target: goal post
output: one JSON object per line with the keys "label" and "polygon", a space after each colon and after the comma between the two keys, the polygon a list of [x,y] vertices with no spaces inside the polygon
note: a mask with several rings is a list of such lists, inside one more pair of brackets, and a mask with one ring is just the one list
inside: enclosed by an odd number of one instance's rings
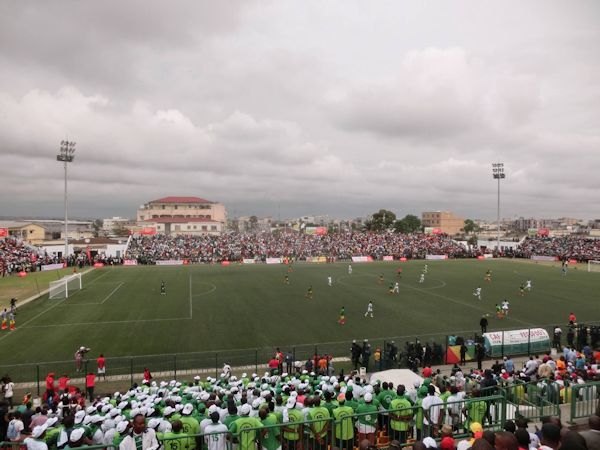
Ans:
{"label": "goal post", "polygon": [[74,292],[82,289],[82,277],[80,273],[76,273],[62,278],[62,279],[50,282],[49,291],[49,299],[58,299],[67,298]]}
{"label": "goal post", "polygon": [[588,272],[600,272],[600,261],[598,260],[588,260]]}

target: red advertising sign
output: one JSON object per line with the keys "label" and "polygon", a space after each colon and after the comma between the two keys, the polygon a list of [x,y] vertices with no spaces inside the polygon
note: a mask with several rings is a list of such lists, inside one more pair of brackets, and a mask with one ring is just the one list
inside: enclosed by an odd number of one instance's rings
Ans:
{"label": "red advertising sign", "polygon": [[99,268],[104,267],[104,264],[101,262],[97,262],[92,265],[96,268]]}
{"label": "red advertising sign", "polygon": [[433,228],[432,233],[433,234],[441,234],[442,232],[442,230],[438,228]]}
{"label": "red advertising sign", "polygon": [[538,236],[549,236],[549,229],[545,228],[542,228],[538,229]]}
{"label": "red advertising sign", "polygon": [[405,257],[401,257],[400,260],[402,262],[406,262],[407,260],[407,258]]}
{"label": "red advertising sign", "polygon": [[141,229],[140,234],[143,235],[155,235],[156,233],[156,228],[154,227],[145,227]]}
{"label": "red advertising sign", "polygon": [[5,237],[9,236],[8,228],[0,228],[0,237]]}
{"label": "red advertising sign", "polygon": [[476,257],[478,258],[476,259],[481,260],[485,260],[486,258],[482,255]]}
{"label": "red advertising sign", "polygon": [[230,265],[230,261],[225,260],[221,262],[221,265],[224,266],[228,266]]}
{"label": "red advertising sign", "polygon": [[578,261],[575,259],[569,259],[568,262],[570,264],[577,264]]}

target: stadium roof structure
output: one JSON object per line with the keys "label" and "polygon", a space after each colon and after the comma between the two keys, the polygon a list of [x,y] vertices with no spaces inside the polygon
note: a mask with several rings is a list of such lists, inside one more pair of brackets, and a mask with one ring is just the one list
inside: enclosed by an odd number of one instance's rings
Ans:
{"label": "stadium roof structure", "polygon": [[217,221],[210,219],[206,218],[194,217],[185,217],[167,217],[149,218],[138,222],[149,223],[189,223],[193,222],[212,223],[217,223]]}
{"label": "stadium roof structure", "polygon": [[169,196],[155,200],[150,201],[149,203],[203,203],[201,204],[209,203],[213,203],[210,201],[202,198],[190,196]]}

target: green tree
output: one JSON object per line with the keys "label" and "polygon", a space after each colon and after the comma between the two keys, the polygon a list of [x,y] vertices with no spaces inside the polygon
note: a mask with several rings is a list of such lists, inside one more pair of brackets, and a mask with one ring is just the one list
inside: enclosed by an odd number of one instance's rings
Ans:
{"label": "green tree", "polygon": [[94,237],[98,237],[102,228],[103,224],[103,221],[100,219],[95,219],[92,224],[93,230],[93,235]]}
{"label": "green tree", "polygon": [[399,220],[395,222],[394,227],[395,231],[401,233],[409,234],[417,232],[421,230],[422,225],[421,221],[417,216],[408,214],[404,218]]}
{"label": "green tree", "polygon": [[480,227],[471,219],[466,219],[464,222],[463,231],[467,234],[480,231]]}
{"label": "green tree", "polygon": [[476,247],[478,243],[478,239],[476,235],[472,235],[467,241],[468,244],[474,247]]}
{"label": "green tree", "polygon": [[372,231],[381,231],[389,229],[393,226],[396,220],[396,215],[392,212],[384,209],[380,209],[380,210],[372,215],[371,219],[366,222],[366,226],[367,230]]}

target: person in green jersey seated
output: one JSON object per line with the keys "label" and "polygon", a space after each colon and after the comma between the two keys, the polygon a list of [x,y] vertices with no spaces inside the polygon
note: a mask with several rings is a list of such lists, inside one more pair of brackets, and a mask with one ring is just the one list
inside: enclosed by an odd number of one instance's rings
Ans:
{"label": "person in green jersey seated", "polygon": [[375,436],[377,425],[378,408],[373,403],[373,393],[367,392],[364,396],[364,403],[360,403],[355,412],[358,420],[357,424],[358,426],[358,441],[361,442],[366,439],[370,445],[375,445]]}
{"label": "person in green jersey seated", "polygon": [[255,450],[255,443],[259,436],[259,430],[263,428],[262,424],[256,417],[249,417],[252,409],[250,405],[246,403],[239,408],[240,417],[230,425],[229,430],[238,440],[238,450]]}
{"label": "person in green jersey seated", "polygon": [[354,424],[353,417],[354,411],[351,407],[346,405],[345,394],[341,393],[337,398],[339,406],[333,410],[334,426],[334,446],[342,450],[353,450],[354,434]]}
{"label": "person in green jersey seated", "polygon": [[321,406],[320,398],[315,396],[312,399],[310,403],[312,406],[307,413],[307,418],[309,422],[307,425],[309,429],[309,445],[312,450],[323,450],[327,449],[327,437],[329,429],[329,422],[330,416],[329,412],[325,407]]}
{"label": "person in green jersey seated", "polygon": [[259,417],[261,422],[264,427],[264,433],[261,438],[260,442],[262,450],[280,450],[282,449],[280,428],[276,425],[278,425],[276,417],[274,414],[270,414],[267,407],[263,406],[259,411]]}

